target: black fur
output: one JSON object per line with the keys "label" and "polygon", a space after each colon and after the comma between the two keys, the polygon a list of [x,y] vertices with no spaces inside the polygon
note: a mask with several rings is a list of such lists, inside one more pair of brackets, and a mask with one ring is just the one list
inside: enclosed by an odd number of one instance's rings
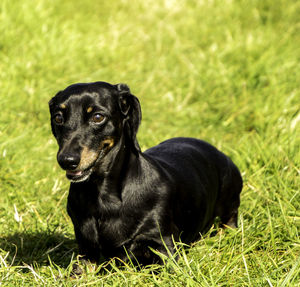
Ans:
{"label": "black fur", "polygon": [[200,234],[208,230],[216,217],[220,217],[222,224],[237,227],[237,216],[242,186],[242,179],[238,169],[228,157],[206,142],[191,138],[172,138],[142,153],[137,141],[136,136],[141,119],[141,111],[138,99],[130,93],[129,88],[124,84],[113,85],[103,82],[71,85],[56,95],[49,103],[51,115],[51,127],[59,146],[58,161],[71,181],[67,209],[73,223],[80,254],[92,262],[97,262],[102,258],[118,257],[125,262],[129,257],[143,264],[158,262],[158,257],[149,251],[149,246],[167,255],[163,240],[169,250],[173,252],[173,236],[176,241],[180,240],[188,244],[199,239]]}

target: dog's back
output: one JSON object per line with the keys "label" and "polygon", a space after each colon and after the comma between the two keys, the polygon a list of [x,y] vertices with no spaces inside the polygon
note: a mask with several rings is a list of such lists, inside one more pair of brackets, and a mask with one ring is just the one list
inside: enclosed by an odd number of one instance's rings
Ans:
{"label": "dog's back", "polygon": [[[205,232],[211,225],[217,216],[221,218],[222,223],[234,227],[237,225],[237,210],[239,206],[239,197],[242,187],[242,179],[238,169],[228,157],[206,142],[192,138],[173,138],[147,150],[144,154],[158,165],[169,174],[171,179],[176,187],[173,191],[172,199],[174,220],[182,233],[181,236],[182,241],[188,243],[193,241],[199,237],[199,233]],[[234,223],[228,222],[231,218]]]}

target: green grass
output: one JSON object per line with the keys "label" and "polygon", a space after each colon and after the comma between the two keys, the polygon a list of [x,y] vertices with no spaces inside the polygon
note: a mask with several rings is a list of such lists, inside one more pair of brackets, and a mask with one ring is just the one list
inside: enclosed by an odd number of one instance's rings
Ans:
{"label": "green grass", "polygon": [[[300,215],[299,175],[300,161],[300,2],[291,0],[230,0],[222,1],[170,0],[146,1],[112,0],[108,1],[34,0],[1,0],[0,5],[0,269],[0,286],[144,286],[300,286],[300,243],[299,239]],[[89,271],[79,280],[69,280],[68,275],[77,253],[71,221],[65,211],[68,183],[56,162],[56,144],[50,132],[48,101],[57,91],[72,83],[101,80],[113,83],[124,82],[130,85],[132,92],[141,100],[143,119],[138,138],[143,150],[169,137],[186,136],[201,138],[210,142],[229,155],[240,168],[244,179],[238,229],[206,237],[197,243],[187,253],[179,246],[179,263],[167,258],[165,266],[151,266],[139,271],[130,265],[119,270],[112,261],[110,270],[99,275]]]}

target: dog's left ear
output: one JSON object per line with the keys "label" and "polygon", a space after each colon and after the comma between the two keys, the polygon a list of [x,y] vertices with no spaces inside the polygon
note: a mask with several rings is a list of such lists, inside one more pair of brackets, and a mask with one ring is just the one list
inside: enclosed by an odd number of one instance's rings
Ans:
{"label": "dog's left ear", "polygon": [[[51,99],[48,103],[49,107],[50,115],[52,115],[52,112],[55,105],[56,100],[56,96],[57,96],[62,93],[61,92],[60,90],[55,96],[51,98]],[[50,118],[51,124],[51,126],[52,132],[54,136],[55,138],[56,136],[56,135],[53,123],[51,119]]]}
{"label": "dog's left ear", "polygon": [[[54,96],[48,103],[49,107],[50,114],[51,116],[52,112],[54,104]],[[56,135],[52,120],[51,119],[50,117],[51,127],[51,129],[54,136],[55,138],[56,136]]]}
{"label": "dog's left ear", "polygon": [[141,122],[142,117],[140,104],[138,98],[131,94],[129,87],[125,84],[120,83],[120,84],[115,85],[118,91],[119,95],[119,106],[121,111],[124,116],[126,121],[125,124],[125,128],[128,136],[131,140],[135,147],[137,151],[141,151],[136,137],[139,126]]}

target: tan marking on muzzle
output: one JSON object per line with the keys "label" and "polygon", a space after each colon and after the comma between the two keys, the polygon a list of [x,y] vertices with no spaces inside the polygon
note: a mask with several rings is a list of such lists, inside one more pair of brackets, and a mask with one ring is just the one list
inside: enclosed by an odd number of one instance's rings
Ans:
{"label": "tan marking on muzzle", "polygon": [[83,149],[81,153],[81,159],[79,164],[77,168],[77,170],[84,170],[92,166],[97,159],[101,151],[104,150],[105,154],[113,147],[114,143],[114,139],[112,138],[108,138],[106,139],[105,139],[100,143],[99,150],[97,151],[90,150],[89,148],[85,147],[83,147]]}
{"label": "tan marking on muzzle", "polygon": [[61,104],[58,106],[62,109],[66,109],[66,105],[65,104]]}
{"label": "tan marking on muzzle", "polygon": [[83,147],[83,149],[81,153],[81,157],[80,162],[77,168],[79,170],[84,170],[91,166],[97,159],[99,154],[98,152],[91,150],[86,147]]}

